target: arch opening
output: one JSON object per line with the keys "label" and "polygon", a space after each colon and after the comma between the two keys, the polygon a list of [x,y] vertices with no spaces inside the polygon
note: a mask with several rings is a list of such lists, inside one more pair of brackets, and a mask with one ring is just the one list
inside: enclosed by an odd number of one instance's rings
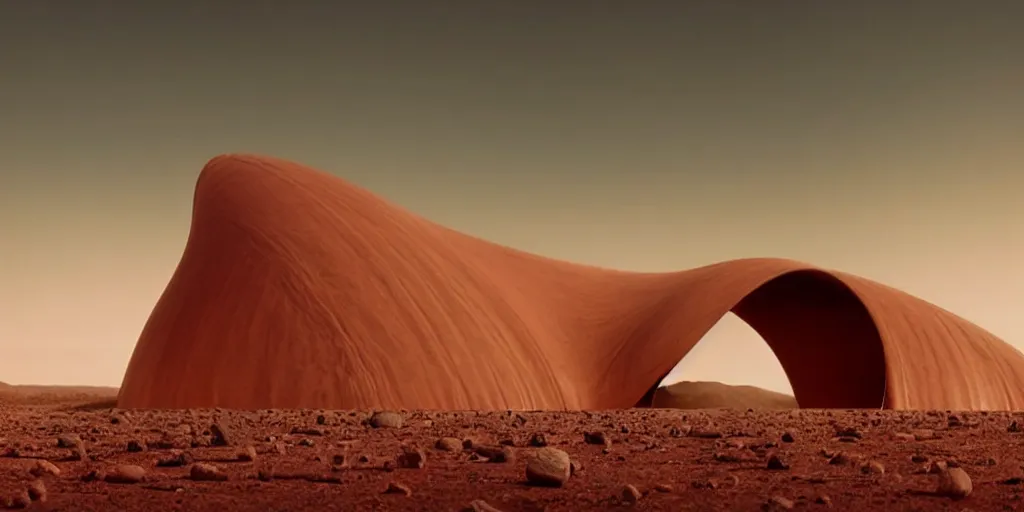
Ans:
{"label": "arch opening", "polygon": [[647,403],[660,408],[737,408],[777,409],[797,407],[790,382],[777,357],[759,334],[735,314],[728,312],[709,330],[678,363],[675,367],[659,380],[656,393]]}
{"label": "arch opening", "polygon": [[[881,339],[872,317],[858,297],[838,279],[819,271],[797,271],[773,278],[743,298],[731,311],[757,333],[774,355],[788,379],[798,406],[804,408],[881,408],[885,406],[886,366]],[[658,405],[655,395],[667,373],[651,387],[636,406],[649,407]]]}

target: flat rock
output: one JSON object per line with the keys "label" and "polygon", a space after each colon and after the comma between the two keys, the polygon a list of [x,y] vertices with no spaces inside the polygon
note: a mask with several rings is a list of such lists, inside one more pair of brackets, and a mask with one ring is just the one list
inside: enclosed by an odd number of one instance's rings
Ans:
{"label": "flat rock", "polygon": [[401,428],[404,424],[404,419],[402,415],[395,412],[383,411],[374,413],[369,420],[369,424],[375,428]]}
{"label": "flat rock", "polygon": [[120,464],[112,467],[106,472],[103,480],[108,483],[127,484],[133,484],[143,481],[146,475],[146,470],[140,466],[128,464]]}

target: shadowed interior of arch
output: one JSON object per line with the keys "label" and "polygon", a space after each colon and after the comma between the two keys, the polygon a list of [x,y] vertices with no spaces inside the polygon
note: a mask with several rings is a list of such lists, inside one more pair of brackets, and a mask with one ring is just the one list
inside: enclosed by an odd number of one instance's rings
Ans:
{"label": "shadowed interior of arch", "polygon": [[[885,404],[886,366],[883,346],[876,324],[860,299],[840,281],[824,272],[808,270],[788,273],[769,281],[752,292],[733,308],[732,312],[757,332],[776,356],[788,378],[799,406],[803,408],[880,408]],[[667,374],[660,377],[636,403],[636,407],[651,407],[654,402],[654,393]]]}

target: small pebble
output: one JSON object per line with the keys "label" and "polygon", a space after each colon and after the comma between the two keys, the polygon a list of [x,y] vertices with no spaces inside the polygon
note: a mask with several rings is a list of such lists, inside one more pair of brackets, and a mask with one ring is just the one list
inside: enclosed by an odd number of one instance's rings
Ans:
{"label": "small pebble", "polygon": [[385,411],[374,413],[370,418],[369,422],[372,427],[377,428],[400,428],[403,426],[404,422],[403,416],[395,412]]}
{"label": "small pebble", "polygon": [[623,488],[621,492],[621,496],[624,502],[629,503],[636,503],[642,497],[642,493],[635,486],[631,484],[626,484]]}
{"label": "small pebble", "polygon": [[61,470],[55,465],[49,461],[41,459],[38,459],[29,471],[32,476],[39,477],[46,475],[57,477],[61,475]]}
{"label": "small pebble", "polygon": [[469,509],[473,512],[502,512],[501,510],[491,505],[483,500],[475,500],[470,503]]}
{"label": "small pebble", "polygon": [[389,482],[384,493],[389,494],[400,494],[406,496],[410,496],[412,493],[411,489],[407,486],[401,483]]}
{"label": "small pebble", "polygon": [[767,465],[767,469],[772,470],[787,470],[790,466],[786,463],[780,458],[776,455],[772,455],[768,460]]}
{"label": "small pebble", "polygon": [[209,429],[211,434],[210,443],[213,446],[229,446],[233,444],[233,438],[227,428],[222,423],[212,423]]}
{"label": "small pebble", "polygon": [[39,479],[36,479],[29,484],[27,488],[28,495],[32,501],[36,501],[42,503],[47,500],[47,490],[43,481]]}
{"label": "small pebble", "polygon": [[937,494],[954,499],[963,499],[970,495],[973,489],[973,484],[967,473],[962,468],[957,467],[953,468],[949,468],[944,471],[939,472],[939,479],[936,491]]}
{"label": "small pebble", "polygon": [[794,508],[794,502],[787,498],[779,496],[774,496],[768,501],[767,506],[769,510],[773,509],[778,509],[789,510]]}
{"label": "small pebble", "polygon": [[257,453],[256,448],[250,445],[245,447],[242,451],[238,453],[237,458],[239,461],[248,462],[255,461],[257,457]]}
{"label": "small pebble", "polygon": [[410,447],[403,447],[403,452],[398,456],[396,460],[398,467],[408,469],[421,469],[425,467],[426,461],[426,455],[423,450]]}
{"label": "small pebble", "polygon": [[541,433],[536,433],[531,436],[528,444],[533,447],[546,447],[548,444],[546,437]]}
{"label": "small pebble", "polygon": [[445,437],[437,440],[435,444],[435,448],[442,451],[455,452],[461,451],[463,448],[463,444],[461,440],[451,437]]}
{"label": "small pebble", "polygon": [[220,469],[213,465],[205,463],[194,463],[190,470],[190,478],[194,481],[225,481],[228,479],[228,475],[221,472]]}
{"label": "small pebble", "polygon": [[876,461],[869,461],[862,465],[860,469],[862,473],[867,474],[885,474],[885,467],[880,463]]}

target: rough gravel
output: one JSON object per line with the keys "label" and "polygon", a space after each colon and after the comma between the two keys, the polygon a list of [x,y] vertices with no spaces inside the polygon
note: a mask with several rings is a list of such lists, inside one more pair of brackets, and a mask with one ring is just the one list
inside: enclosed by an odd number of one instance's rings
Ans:
{"label": "rough gravel", "polygon": [[303,510],[400,511],[506,511],[659,510],[673,511],[818,510],[985,511],[1021,509],[1024,486],[1024,414],[875,411],[834,411],[632,410],[589,412],[402,412],[290,410],[261,411],[195,410],[170,411],[89,410],[0,405],[0,506],[59,511],[299,511]]}

